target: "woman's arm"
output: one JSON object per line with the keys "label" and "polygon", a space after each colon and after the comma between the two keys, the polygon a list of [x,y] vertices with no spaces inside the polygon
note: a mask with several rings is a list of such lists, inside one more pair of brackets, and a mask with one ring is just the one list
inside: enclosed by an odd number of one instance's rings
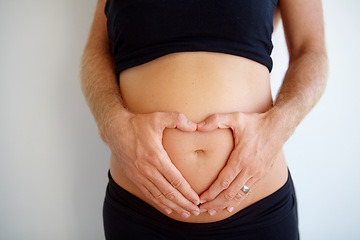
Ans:
{"label": "woman's arm", "polygon": [[324,91],[326,85],[328,69],[328,63],[324,35],[324,26],[321,0],[278,0],[290,57],[289,66],[273,107],[265,113],[241,113],[219,114],[211,116],[202,124],[197,125],[200,131],[210,131],[216,128],[231,128],[234,134],[235,146],[227,164],[221,172],[217,179],[207,191],[200,196],[202,204],[200,208],[203,211],[207,210],[211,213],[215,213],[225,208],[230,211],[240,203],[240,199],[246,196],[240,189],[245,183],[251,190],[255,188],[257,184],[270,169],[283,145],[293,133],[298,125],[318,101]]}
{"label": "woman's arm", "polygon": [[304,1],[296,0],[279,0],[279,5],[283,21],[284,30],[287,42],[289,54],[289,66],[282,84],[277,96],[274,107],[271,111],[282,123],[286,128],[289,136],[293,133],[297,126],[316,104],[324,92],[327,80],[328,70],[328,61],[325,40],[322,5],[321,0],[308,0]]}
{"label": "woman's arm", "polygon": [[173,113],[133,114],[124,108],[115,73],[115,66],[108,37],[104,9],[106,0],[99,0],[97,6],[88,41],[85,47],[82,59],[80,76],[83,93],[99,129],[102,140],[107,143],[119,162],[123,166],[128,178],[134,182],[142,192],[167,212],[171,213],[173,209],[184,216],[189,216],[191,212],[197,214],[200,209],[196,206],[199,202],[199,198],[170,160],[162,145],[162,136],[165,128],[178,128],[184,131],[195,131],[197,126],[186,118],[183,114]]}

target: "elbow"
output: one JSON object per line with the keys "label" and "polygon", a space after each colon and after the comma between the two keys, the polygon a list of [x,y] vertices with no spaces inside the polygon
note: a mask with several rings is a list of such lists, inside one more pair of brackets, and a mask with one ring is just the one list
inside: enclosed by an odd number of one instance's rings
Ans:
{"label": "elbow", "polygon": [[328,61],[328,56],[325,44],[316,44],[318,45],[312,44],[306,44],[306,43],[301,46],[296,48],[289,48],[289,65],[290,65],[295,62],[302,58],[307,57],[311,57],[311,58],[315,57],[320,59],[325,63],[329,62]]}
{"label": "elbow", "polygon": [[291,69],[295,71],[302,71],[301,75],[306,75],[311,74],[311,79],[316,80],[318,88],[320,88],[318,92],[324,92],[326,87],[329,73],[329,61],[327,51],[324,43],[323,45],[314,46],[299,48],[297,51],[289,52],[289,70]]}
{"label": "elbow", "polygon": [[291,51],[289,49],[289,67],[293,66],[294,64],[299,62],[306,63],[307,63],[312,66],[317,68],[317,69],[324,74],[324,78],[327,79],[328,74],[329,70],[329,63],[328,54],[326,48],[325,43],[323,44],[317,44],[319,45],[311,44],[304,44],[303,47],[300,47],[295,50]]}

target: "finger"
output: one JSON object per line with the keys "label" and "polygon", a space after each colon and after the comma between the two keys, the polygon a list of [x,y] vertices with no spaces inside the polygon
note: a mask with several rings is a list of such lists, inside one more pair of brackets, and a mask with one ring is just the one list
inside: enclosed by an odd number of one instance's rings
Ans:
{"label": "finger", "polygon": [[162,203],[156,199],[152,193],[142,184],[139,184],[138,187],[143,193],[145,196],[151,200],[156,204],[168,214],[171,214],[173,212],[172,209]]}
{"label": "finger", "polygon": [[[242,201],[252,190],[254,181],[254,178],[251,178],[251,177],[247,180],[245,184],[243,184],[244,181],[239,177],[234,180],[229,188],[220,194],[213,200],[201,205],[200,207],[200,211],[202,212],[206,210],[210,215],[214,215],[221,211],[225,208],[228,212],[232,212]],[[243,186],[245,185],[249,188],[249,192],[245,192],[241,190],[242,185]]]}
{"label": "finger", "polygon": [[200,204],[200,199],[197,193],[193,190],[189,184],[185,179],[177,168],[170,162],[171,163],[165,165],[164,161],[164,165],[159,168],[161,174],[166,178],[173,188],[177,190],[182,194],[184,198],[191,202],[192,204],[198,206],[196,205]]}
{"label": "finger", "polygon": [[163,127],[164,128],[175,128],[179,129],[183,131],[195,131],[197,128],[197,124],[189,120],[184,114],[180,113],[172,112],[168,112],[170,113],[163,113],[160,123]]}
{"label": "finger", "polygon": [[[254,179],[253,177],[245,177],[239,176],[239,180],[238,181],[234,181],[234,185],[232,189],[231,187],[231,191],[237,192],[234,197],[233,199],[236,201],[240,201],[241,200],[253,191],[253,187]],[[243,180],[247,178],[249,179],[245,180]]]}
{"label": "finger", "polygon": [[165,210],[166,213],[171,214],[173,210],[185,218],[187,218],[190,216],[190,212],[189,212],[182,208],[172,201],[166,198],[156,186],[150,181],[144,178],[138,186],[143,193],[156,204]]}
{"label": "finger", "polygon": [[160,165],[158,166],[153,166],[149,165],[145,166],[141,166],[141,171],[160,191],[167,199],[173,202],[181,207],[186,210],[191,212],[196,215],[198,214],[199,210],[197,206],[200,201],[198,196],[194,190],[190,186],[175,166],[171,162],[168,158],[159,161]]}
{"label": "finger", "polygon": [[244,193],[240,188],[240,190],[235,196],[232,202],[234,203],[230,205],[226,208],[227,211],[231,213],[234,209],[240,205],[242,201],[246,196],[251,194],[256,188],[257,185],[260,180],[258,178],[256,181],[256,179],[252,177],[243,185],[245,185],[249,188],[249,192],[248,193]]}
{"label": "finger", "polygon": [[236,118],[236,114],[234,113],[227,113],[223,114],[214,114],[210,116],[202,122],[201,122],[197,124],[198,130],[199,131],[210,131],[214,130],[218,128],[229,128],[233,129],[233,126],[234,122],[237,122],[235,118]]}
{"label": "finger", "polygon": [[[147,156],[148,161],[143,161],[137,164],[136,165],[137,170],[155,185],[156,187],[167,199],[172,201],[179,206],[191,212],[195,215],[199,214],[199,209],[197,206],[199,202],[199,197],[186,181],[178,170],[171,161],[169,157],[163,147],[160,140],[156,139],[156,140],[152,142],[153,148],[157,150]],[[156,196],[160,196],[158,193]],[[154,194],[151,190],[150,192]]]}
{"label": "finger", "polygon": [[222,191],[226,189],[230,186],[232,182],[237,176],[240,172],[241,171],[240,167],[239,162],[237,159],[238,155],[239,157],[238,150],[234,150],[231,154],[228,161],[227,165],[222,169],[217,178],[214,182],[200,197],[200,203],[204,203],[212,200],[219,195]]}
{"label": "finger", "polygon": [[200,211],[204,211],[204,209],[207,210],[210,215],[213,215],[222,210],[226,208],[230,212],[232,211],[231,206],[235,205],[235,202],[238,202],[244,198],[246,194],[242,191],[240,190],[246,181],[247,185],[251,183],[250,177],[245,177],[246,178],[250,180],[245,181],[243,171],[232,181],[231,185],[214,199],[201,205],[200,207]]}
{"label": "finger", "polygon": [[[198,206],[193,203],[183,196],[176,188],[165,179],[159,172],[155,172],[154,177],[155,178],[150,180],[158,187],[158,188],[161,192],[166,198],[167,199],[175,203],[181,207],[191,212],[195,212],[199,211]],[[176,182],[178,183],[182,182],[181,180]]]}

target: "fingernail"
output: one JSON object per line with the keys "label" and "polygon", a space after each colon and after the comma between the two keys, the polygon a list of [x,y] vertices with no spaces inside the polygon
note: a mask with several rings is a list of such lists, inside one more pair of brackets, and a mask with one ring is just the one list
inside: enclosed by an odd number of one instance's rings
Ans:
{"label": "fingernail", "polygon": [[201,213],[198,211],[191,211],[192,214],[196,216],[197,216]]}
{"label": "fingernail", "polygon": [[171,214],[172,212],[173,211],[169,209],[165,209],[165,210],[167,214]]}
{"label": "fingernail", "polygon": [[209,210],[208,213],[212,216],[216,214],[217,212],[216,211],[212,209],[213,210]]}
{"label": "fingernail", "polygon": [[200,213],[203,213],[208,211],[205,209],[200,209]]}
{"label": "fingernail", "polygon": [[200,204],[203,204],[207,202],[206,200],[200,200]]}
{"label": "fingernail", "polygon": [[205,124],[205,122],[202,122],[197,124],[199,129],[200,126],[200,128],[204,126]]}
{"label": "fingernail", "polygon": [[234,207],[228,207],[227,209],[230,214],[234,209]]}
{"label": "fingernail", "polygon": [[197,206],[200,204],[199,201],[193,201],[193,204]]}
{"label": "fingernail", "polygon": [[191,217],[190,216],[190,214],[186,212],[182,212],[184,213],[181,213],[181,216],[185,218]]}

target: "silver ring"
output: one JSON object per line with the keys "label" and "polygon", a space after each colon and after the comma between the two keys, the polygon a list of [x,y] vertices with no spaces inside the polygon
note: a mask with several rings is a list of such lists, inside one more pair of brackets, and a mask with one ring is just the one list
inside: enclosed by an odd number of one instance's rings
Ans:
{"label": "silver ring", "polygon": [[245,185],[243,185],[243,186],[240,190],[245,194],[247,194],[250,190],[250,188]]}

